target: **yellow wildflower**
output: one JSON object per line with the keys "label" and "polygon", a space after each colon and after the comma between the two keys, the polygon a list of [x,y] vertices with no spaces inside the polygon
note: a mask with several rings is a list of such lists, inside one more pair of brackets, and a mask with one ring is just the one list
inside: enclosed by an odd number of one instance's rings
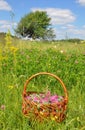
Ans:
{"label": "yellow wildflower", "polygon": [[59,117],[55,116],[55,120],[56,119]]}
{"label": "yellow wildflower", "polygon": [[77,117],[77,121],[80,121],[79,117]]}
{"label": "yellow wildflower", "polygon": [[55,117],[51,116],[51,120],[54,121],[55,119]]}
{"label": "yellow wildflower", "polygon": [[11,46],[10,49],[13,53],[17,53],[15,52],[19,49],[13,46]]}
{"label": "yellow wildflower", "polygon": [[2,60],[7,60],[9,58],[6,56],[2,56]]}
{"label": "yellow wildflower", "polygon": [[11,85],[8,86],[9,89],[13,89],[15,87]]}
{"label": "yellow wildflower", "polygon": [[43,113],[44,112],[40,111],[40,114],[43,115]]}
{"label": "yellow wildflower", "polygon": [[12,44],[12,39],[11,34],[9,29],[8,32],[7,31],[5,39],[6,41],[6,45],[8,46]]}

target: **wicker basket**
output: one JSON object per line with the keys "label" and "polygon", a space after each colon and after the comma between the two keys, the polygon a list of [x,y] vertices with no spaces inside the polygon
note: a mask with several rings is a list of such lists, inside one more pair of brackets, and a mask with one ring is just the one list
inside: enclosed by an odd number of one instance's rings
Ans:
{"label": "wicker basket", "polygon": [[[64,120],[66,116],[66,112],[68,100],[68,97],[67,90],[64,84],[61,79],[57,76],[53,74],[46,72],[42,72],[38,73],[34,75],[31,76],[26,82],[24,86],[23,94],[22,95],[23,99],[22,108],[22,113],[27,117],[31,115],[37,119],[37,118],[41,120],[46,119],[52,119],[58,121],[56,122],[60,122]],[[26,91],[27,87],[27,86],[31,80],[37,76],[40,75],[48,75],[53,77],[60,82],[63,88],[64,92],[64,96],[62,96],[63,98],[57,105],[54,101],[54,103],[45,104],[41,104],[39,107],[38,104],[36,102],[28,100],[27,97],[28,96],[33,95],[31,94],[36,94],[37,92],[28,91],[28,92]]]}

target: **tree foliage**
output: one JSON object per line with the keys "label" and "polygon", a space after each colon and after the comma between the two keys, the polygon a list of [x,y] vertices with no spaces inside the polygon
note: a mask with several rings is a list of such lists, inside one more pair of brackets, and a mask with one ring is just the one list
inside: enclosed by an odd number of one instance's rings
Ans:
{"label": "tree foliage", "polygon": [[51,18],[49,17],[48,16],[46,12],[42,11],[35,11],[37,12],[32,12],[28,14],[21,18],[20,22],[19,22],[17,27],[15,31],[16,31],[17,34],[19,34],[24,37],[30,37],[28,38],[38,39],[36,38],[41,39],[45,39],[45,40],[49,39],[53,39],[55,36],[55,35],[52,28],[51,27],[51,23],[50,25]]}

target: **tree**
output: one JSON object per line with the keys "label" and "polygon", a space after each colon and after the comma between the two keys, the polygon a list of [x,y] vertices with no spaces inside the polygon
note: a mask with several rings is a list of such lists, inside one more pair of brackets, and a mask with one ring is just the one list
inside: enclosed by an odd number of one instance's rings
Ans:
{"label": "tree", "polygon": [[37,12],[32,12],[28,14],[21,18],[20,22],[19,22],[17,27],[15,31],[16,33],[21,35],[22,37],[26,37],[34,39],[43,39],[48,40],[46,39],[52,38],[52,40],[55,36],[53,31],[51,27],[50,20],[51,22],[51,18],[49,17],[48,16],[46,12],[42,11],[35,11]]}

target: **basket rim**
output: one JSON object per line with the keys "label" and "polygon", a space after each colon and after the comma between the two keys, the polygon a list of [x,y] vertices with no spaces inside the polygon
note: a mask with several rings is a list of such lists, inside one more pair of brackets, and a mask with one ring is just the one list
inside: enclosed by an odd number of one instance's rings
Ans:
{"label": "basket rim", "polygon": [[59,105],[63,103],[65,106],[67,103],[64,96],[63,96],[62,100],[56,103],[57,102],[53,102],[43,103],[39,103],[32,100],[27,99],[26,97],[24,98],[26,103],[29,104],[29,103],[33,104],[37,106],[37,105],[44,106],[48,106],[53,107]]}

